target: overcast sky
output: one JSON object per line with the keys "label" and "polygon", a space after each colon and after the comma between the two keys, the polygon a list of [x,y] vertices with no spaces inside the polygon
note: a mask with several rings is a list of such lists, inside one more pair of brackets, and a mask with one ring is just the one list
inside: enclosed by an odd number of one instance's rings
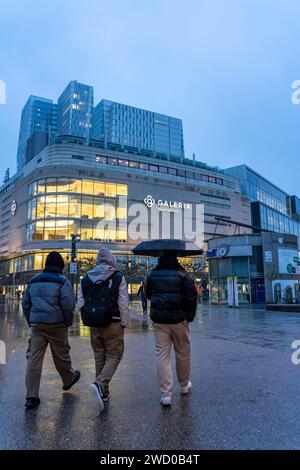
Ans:
{"label": "overcast sky", "polygon": [[95,103],[104,98],[178,117],[183,119],[186,156],[191,156],[194,151],[198,160],[222,167],[246,163],[291,194],[299,194],[300,105],[291,103],[292,82],[300,78],[300,0],[61,0],[0,0],[0,79],[5,81],[7,90],[6,105],[0,105],[0,180],[8,166],[15,172],[18,131],[21,110],[30,94],[56,99],[70,80],[77,80],[94,86]]}

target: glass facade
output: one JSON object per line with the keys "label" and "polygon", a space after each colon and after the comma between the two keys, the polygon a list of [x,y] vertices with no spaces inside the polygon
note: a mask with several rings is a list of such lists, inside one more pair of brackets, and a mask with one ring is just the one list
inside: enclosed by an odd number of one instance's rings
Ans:
{"label": "glass facade", "polygon": [[57,135],[71,135],[85,138],[89,138],[91,126],[93,107],[93,87],[72,80],[58,99],[57,110]]}
{"label": "glass facade", "polygon": [[103,100],[95,107],[93,115],[92,137],[95,139],[102,139],[111,143],[135,147],[140,149],[153,151],[162,154],[171,155],[181,160],[184,156],[184,147],[182,121],[178,119],[126,105],[107,100]]}
{"label": "glass facade", "polygon": [[41,133],[41,132],[49,134],[56,131],[56,105],[50,100],[40,97],[30,96],[22,111],[21,118],[19,136],[17,158],[17,168],[20,169],[26,164],[26,159],[27,141],[35,132]]}
{"label": "glass facade", "polygon": [[241,165],[224,170],[226,173],[239,179],[240,180],[243,194],[249,197],[252,202],[258,201],[275,210],[283,214],[287,215],[287,194],[283,191],[245,165]]}
{"label": "glass facade", "polygon": [[269,230],[280,233],[290,234],[295,235],[300,238],[300,222],[295,220],[288,216],[278,212],[263,204],[258,203],[253,207],[254,221],[255,226],[258,223],[261,228]]}
{"label": "glass facade", "polygon": [[128,190],[128,185],[94,180],[63,178],[45,178],[33,182],[29,187],[29,196],[27,217],[30,222],[26,229],[28,242],[59,239],[70,239],[71,233],[80,233],[82,240],[93,240],[127,242],[127,233],[122,222],[127,219],[127,209],[118,204],[118,196],[127,196]]}
{"label": "glass facade", "polygon": [[[100,164],[105,164],[130,168],[143,170],[144,171],[151,171],[157,173],[169,174],[170,175],[189,179],[193,179],[196,181],[200,181],[208,185],[218,185],[237,190],[240,188],[236,181],[232,181],[221,176],[216,176],[198,171],[197,173],[190,170],[180,169],[168,166],[166,161],[164,165],[152,163],[141,162],[134,160],[135,161],[125,158],[117,158],[98,155],[96,157],[96,162]],[[221,199],[230,199],[219,196],[210,196]]]}

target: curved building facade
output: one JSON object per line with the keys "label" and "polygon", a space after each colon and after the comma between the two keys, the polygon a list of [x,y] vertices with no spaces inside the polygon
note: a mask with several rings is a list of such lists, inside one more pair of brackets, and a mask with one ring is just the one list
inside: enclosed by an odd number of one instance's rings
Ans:
{"label": "curved building facade", "polygon": [[[78,245],[78,279],[93,265],[99,245],[104,244],[114,252],[117,257],[120,268],[124,270],[132,293],[136,292],[147,270],[155,265],[155,259],[133,256],[131,250],[141,240],[130,236],[129,227],[133,217],[131,207],[139,207],[146,215],[154,203],[163,212],[167,212],[175,225],[180,208],[187,207],[192,211],[196,204],[204,205],[204,243],[213,236],[233,234],[235,225],[218,223],[216,233],[216,216],[239,221],[250,224],[250,204],[248,199],[241,195],[239,180],[215,168],[187,159],[182,162],[139,152],[136,148],[109,148],[96,141],[90,141],[89,145],[79,138],[65,136],[58,139],[46,148],[0,188],[1,231],[0,240],[0,278],[1,292],[10,296],[22,291],[30,278],[43,267],[45,257],[50,250],[59,250],[68,262],[71,250],[71,235],[75,233],[81,235],[81,241]],[[205,257],[181,260],[197,280],[206,279],[207,273]],[[148,238],[155,238],[148,219],[141,221],[141,230]],[[192,215],[193,223],[196,216]]]}

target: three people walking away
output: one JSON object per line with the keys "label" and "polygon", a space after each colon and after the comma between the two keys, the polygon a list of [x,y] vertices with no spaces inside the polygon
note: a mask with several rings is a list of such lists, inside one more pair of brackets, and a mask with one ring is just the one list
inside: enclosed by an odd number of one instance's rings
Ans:
{"label": "three people walking away", "polygon": [[78,306],[81,310],[82,318],[84,324],[91,327],[90,333],[91,337],[91,343],[94,353],[96,372],[96,377],[95,381],[91,386],[99,402],[100,410],[103,410],[105,401],[109,400],[109,386],[112,378],[123,356],[124,348],[124,331],[127,325],[129,318],[129,300],[127,283],[123,274],[117,270],[117,263],[116,259],[110,251],[105,247],[101,247],[97,256],[95,268],[87,273],[87,275],[82,279],[81,284],[78,301]]}
{"label": "three people walking away", "polygon": [[[29,409],[37,407],[40,403],[39,395],[41,376],[45,353],[49,343],[55,366],[63,381],[63,390],[69,390],[80,378],[80,372],[72,368],[68,335],[68,328],[72,325],[75,307],[74,293],[70,281],[62,274],[65,265],[62,256],[56,252],[51,252],[47,257],[44,270],[29,282],[23,298],[23,311],[31,331],[27,352],[26,386],[27,390],[25,406]],[[155,337],[158,366],[158,376],[161,394],[161,405],[166,406],[171,405],[173,388],[172,346],[174,346],[176,361],[176,371],[181,394],[188,394],[192,386],[190,379],[191,365],[189,323],[194,320],[197,307],[197,292],[190,274],[179,264],[175,252],[167,252],[159,258],[157,267],[147,275],[144,285],[144,296],[151,301],[150,316],[152,321]],[[104,402],[109,399],[109,385],[124,354],[124,332],[129,320],[129,299],[127,283],[123,274],[117,268],[116,258],[107,248],[101,247],[97,255],[96,266],[82,278],[78,301],[83,323],[90,327],[91,345],[94,353],[96,377],[91,386],[99,404],[100,410],[104,410]]]}
{"label": "three people walking away", "polygon": [[35,408],[40,404],[39,393],[42,369],[45,353],[49,343],[52,355],[55,366],[63,381],[63,390],[69,390],[80,378],[80,372],[72,368],[70,353],[70,347],[68,339],[68,328],[72,325],[75,307],[73,288],[70,281],[61,274],[65,266],[62,256],[56,252],[51,252],[47,257],[44,271],[32,278],[28,285],[23,298],[23,311],[31,331],[28,347],[26,355],[27,359],[26,382],[27,393],[25,405],[27,409]]}
{"label": "three people walking away", "polygon": [[173,345],[176,357],[176,371],[181,394],[188,394],[192,387],[190,377],[191,365],[189,323],[193,321],[196,313],[197,305],[197,292],[193,281],[189,273],[179,264],[175,253],[167,253],[159,258],[157,267],[150,272],[146,278],[144,289],[146,297],[151,300],[150,314],[153,324],[156,346],[156,350],[158,365],[158,377],[161,394],[161,406],[170,406],[172,401],[173,381],[172,358],[171,354]]}

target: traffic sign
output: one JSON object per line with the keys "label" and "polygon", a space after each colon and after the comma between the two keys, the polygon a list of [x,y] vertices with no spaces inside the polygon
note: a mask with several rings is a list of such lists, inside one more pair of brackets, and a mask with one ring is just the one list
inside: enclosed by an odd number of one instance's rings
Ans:
{"label": "traffic sign", "polygon": [[75,262],[71,262],[69,266],[69,270],[70,274],[77,274],[77,263]]}

